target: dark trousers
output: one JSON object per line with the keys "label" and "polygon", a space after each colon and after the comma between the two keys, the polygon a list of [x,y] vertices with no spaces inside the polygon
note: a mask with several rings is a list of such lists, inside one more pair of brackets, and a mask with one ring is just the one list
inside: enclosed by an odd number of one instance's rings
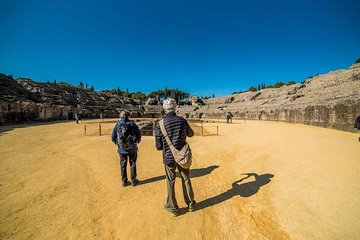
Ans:
{"label": "dark trousers", "polygon": [[175,196],[175,184],[176,174],[175,172],[176,168],[178,169],[182,182],[183,195],[185,203],[188,205],[194,204],[195,203],[194,199],[194,195],[190,179],[189,173],[190,169],[185,169],[181,167],[177,164],[172,164],[170,165],[165,165],[165,169],[167,186],[167,198],[165,206],[166,209],[170,211],[177,211],[178,207],[177,202]]}
{"label": "dark trousers", "polygon": [[121,174],[122,180],[123,182],[127,182],[128,178],[127,177],[127,163],[128,159],[129,159],[131,175],[131,180],[132,182],[136,180],[137,175],[136,168],[137,152],[133,152],[135,153],[124,154],[120,154],[120,158]]}

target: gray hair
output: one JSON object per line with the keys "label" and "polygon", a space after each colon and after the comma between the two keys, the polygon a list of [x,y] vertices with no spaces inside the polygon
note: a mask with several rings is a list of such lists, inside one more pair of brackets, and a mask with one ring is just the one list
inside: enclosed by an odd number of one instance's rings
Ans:
{"label": "gray hair", "polygon": [[175,100],[171,98],[167,98],[169,99],[165,99],[163,103],[163,108],[166,114],[168,113],[176,110],[176,107],[177,105]]}

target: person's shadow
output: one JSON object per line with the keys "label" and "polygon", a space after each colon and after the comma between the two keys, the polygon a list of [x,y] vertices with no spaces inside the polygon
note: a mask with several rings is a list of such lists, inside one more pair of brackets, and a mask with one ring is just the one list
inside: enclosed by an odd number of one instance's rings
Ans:
{"label": "person's shadow", "polygon": [[[212,206],[225,201],[237,195],[238,195],[242,197],[249,197],[257,193],[261,187],[269,183],[274,175],[269,173],[265,174],[259,175],[255,173],[246,173],[242,175],[247,175],[247,176],[239,180],[232,183],[232,188],[225,192],[221,194],[207,199],[200,202],[196,204],[196,210],[199,210],[208,207]],[[250,182],[239,184],[244,180],[250,178],[250,177],[254,177],[255,179],[256,180]]]}
{"label": "person's shadow", "polygon": [[[190,169],[190,178],[194,178],[203,176],[209,174],[217,168],[220,166],[215,165],[204,168],[194,169]],[[140,180],[139,185],[147,184],[150,183],[158,181],[163,180],[166,178],[165,175],[160,175],[162,176],[158,176],[143,180]],[[175,176],[180,177],[179,173],[177,171]]]}

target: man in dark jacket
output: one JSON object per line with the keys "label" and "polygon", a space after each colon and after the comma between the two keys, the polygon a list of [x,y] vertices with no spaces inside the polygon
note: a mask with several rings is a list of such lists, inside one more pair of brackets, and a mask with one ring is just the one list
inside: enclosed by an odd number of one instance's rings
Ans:
{"label": "man in dark jacket", "polygon": [[[165,167],[165,171],[167,184],[167,200],[164,209],[173,216],[178,216],[178,207],[175,195],[175,190],[174,186],[176,177],[175,173],[176,167],[181,175],[184,199],[187,205],[189,211],[194,211],[195,202],[189,174],[189,169],[185,169],[176,163],[174,158],[158,123],[155,127],[155,132],[156,148],[163,151],[163,162]],[[176,101],[173,99],[166,99],[163,104],[163,108],[165,112],[164,123],[166,131],[174,147],[178,150],[182,149],[186,142],[186,137],[192,137],[194,133],[185,118],[177,116],[175,112],[176,106]]]}
{"label": "man in dark jacket", "polygon": [[230,112],[226,112],[226,115],[227,123],[232,123],[233,114]]}
{"label": "man in dark jacket", "polygon": [[[355,120],[354,128],[358,128],[356,129],[360,130],[360,116],[358,116]],[[360,141],[360,136],[358,139],[359,143]]]}
{"label": "man in dark jacket", "polygon": [[127,162],[129,158],[131,174],[131,180],[132,186],[136,186],[139,182],[137,178],[136,166],[137,154],[137,149],[138,151],[137,145],[141,140],[141,134],[139,129],[137,125],[133,121],[129,120],[129,112],[123,111],[120,114],[120,121],[116,123],[112,132],[112,140],[118,147],[118,152],[120,156],[120,161],[122,181],[122,186],[126,187],[128,183],[127,172]]}
{"label": "man in dark jacket", "polygon": [[354,128],[358,128],[356,129],[360,130],[360,116],[359,116],[355,119]]}

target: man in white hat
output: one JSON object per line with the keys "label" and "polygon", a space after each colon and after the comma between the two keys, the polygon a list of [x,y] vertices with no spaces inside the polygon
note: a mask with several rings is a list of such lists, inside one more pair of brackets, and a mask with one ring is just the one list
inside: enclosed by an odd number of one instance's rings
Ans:
{"label": "man in white hat", "polygon": [[[155,127],[155,132],[156,148],[163,151],[163,161],[165,168],[167,187],[167,199],[164,208],[171,216],[178,216],[178,207],[175,195],[175,190],[174,186],[176,177],[175,172],[177,167],[181,177],[184,199],[189,211],[194,211],[195,204],[194,195],[189,174],[189,168],[185,169],[175,162],[175,159],[158,123]],[[176,101],[170,98],[163,101],[163,108],[165,112],[165,115],[163,119],[166,132],[172,144],[177,150],[181,150],[185,146],[187,137],[192,137],[194,133],[186,119],[176,115],[175,111],[176,109]]]}

